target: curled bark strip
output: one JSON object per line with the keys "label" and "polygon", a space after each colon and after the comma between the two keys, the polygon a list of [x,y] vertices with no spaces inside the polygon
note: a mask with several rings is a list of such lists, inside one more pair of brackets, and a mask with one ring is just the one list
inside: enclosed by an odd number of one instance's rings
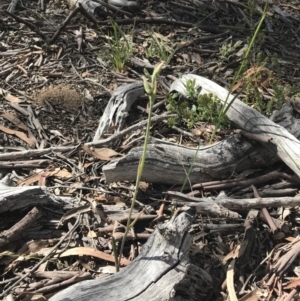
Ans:
{"label": "curled bark strip", "polygon": [[119,132],[121,130],[125,120],[132,105],[137,98],[144,94],[143,82],[139,81],[133,83],[122,85],[115,90],[107,105],[102,117],[98,128],[95,134],[93,141],[94,143],[100,139],[104,132],[108,131],[113,123],[116,128],[116,132]]}

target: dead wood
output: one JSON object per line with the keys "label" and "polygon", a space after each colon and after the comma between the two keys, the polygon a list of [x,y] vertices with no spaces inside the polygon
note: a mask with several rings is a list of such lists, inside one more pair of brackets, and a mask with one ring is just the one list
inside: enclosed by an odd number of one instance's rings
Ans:
{"label": "dead wood", "polygon": [[50,160],[42,159],[38,160],[22,161],[10,162],[12,161],[0,161],[0,168],[7,169],[11,169],[30,168],[39,168],[44,167],[50,163]]}
{"label": "dead wood", "polygon": [[58,293],[49,300],[54,301],[88,300],[93,301],[99,300],[100,295],[102,300],[176,300],[206,300],[208,291],[212,288],[212,278],[203,270],[190,262],[189,257],[189,248],[191,241],[191,236],[185,232],[193,219],[194,213],[188,211],[182,213],[173,220],[165,224],[160,224],[151,235],[146,244],[144,245],[140,255],[127,267],[116,274],[103,279],[87,281],[76,284]]}
{"label": "dead wood", "polygon": [[[239,172],[247,169],[270,166],[280,158],[293,169],[295,173],[299,172],[297,165],[300,166],[300,162],[292,161],[299,155],[300,143],[289,131],[298,136],[299,130],[292,121],[292,109],[287,106],[281,112],[276,114],[279,124],[273,122],[231,95],[228,101],[235,100],[226,113],[229,119],[243,129],[253,134],[266,135],[271,138],[261,145],[239,136],[233,136],[213,145],[199,149],[189,179],[191,183],[204,182],[214,179],[223,179],[235,172]],[[156,144],[149,144],[142,181],[149,182],[181,185],[184,181],[186,173],[194,159],[196,150],[156,140]],[[135,180],[138,163],[142,153],[142,146],[132,150],[127,157],[108,163],[103,169],[107,182],[114,182],[122,180]],[[170,91],[174,90],[184,95],[186,94],[185,84],[187,80],[195,80],[197,85],[202,87],[201,93],[212,93],[225,103],[228,92],[217,84],[204,78],[192,75],[186,75],[183,79],[175,81],[171,86]],[[106,121],[110,125],[112,117],[120,104],[116,106],[107,108],[107,117],[100,120],[103,125]],[[279,125],[282,120],[287,129]],[[294,154],[287,154],[286,150],[294,151]],[[277,148],[272,145],[271,140],[276,144]]]}
{"label": "dead wood", "polygon": [[60,288],[65,285],[71,285],[78,282],[90,279],[92,275],[88,272],[77,272],[65,271],[67,272],[61,271],[57,271],[53,272],[37,272],[33,273],[33,276],[39,278],[41,277],[46,278],[51,278],[49,279],[44,279],[28,285],[29,287],[16,289],[15,292],[19,294],[25,291],[27,292],[43,293],[47,293]]}
{"label": "dead wood", "polygon": [[[273,221],[272,217],[270,215],[269,210],[268,212],[267,208],[262,208],[262,210],[261,210],[265,219],[267,222],[272,233],[274,234],[278,232],[278,230],[274,222]],[[255,186],[253,185],[251,185],[252,190],[253,189],[255,199],[256,198],[260,198],[260,196]]]}
{"label": "dead wood", "polygon": [[9,229],[0,233],[0,248],[12,241],[20,239],[24,234],[25,231],[38,219],[42,216],[42,211],[36,207],[34,207],[27,215],[12,227]]}
{"label": "dead wood", "polygon": [[[246,139],[238,135],[234,135],[213,145],[200,148],[198,152],[191,172],[189,178],[191,184],[227,178],[233,173],[238,173],[244,170],[255,168],[262,168],[270,165],[278,161],[278,157],[257,143]],[[163,183],[171,185],[182,185],[196,153],[196,149],[183,146],[164,141],[156,140],[155,143],[148,144],[147,155],[142,180],[146,182],[155,183]],[[142,147],[136,147],[129,152],[127,156],[119,160],[113,160],[102,168],[108,183],[124,180],[133,181],[136,179],[136,172],[139,161],[143,151]]]}
{"label": "dead wood", "polygon": [[79,225],[80,215],[78,215],[77,219],[72,228],[63,236],[62,237],[45,257],[36,264],[28,271],[15,282],[13,283],[3,291],[0,295],[0,297],[3,297],[26,278],[33,272],[37,270],[44,262],[46,262],[59,247],[64,241],[66,239],[73,234],[73,230],[77,228]]}
{"label": "dead wood", "polygon": [[125,120],[132,105],[137,99],[139,97],[144,94],[143,82],[139,81],[135,81],[137,82],[122,85],[115,90],[107,105],[95,134],[93,142],[97,142],[101,138],[103,134],[109,130],[112,124],[113,124],[116,129],[116,132],[120,132],[123,127]]}
{"label": "dead wood", "polygon": [[231,188],[236,187],[247,187],[253,185],[261,184],[275,179],[283,179],[288,180],[295,183],[300,183],[300,179],[296,176],[292,176],[278,171],[274,171],[269,173],[262,176],[258,176],[258,177],[245,180],[239,180],[233,179],[235,180],[228,179],[230,180],[219,181],[207,182],[193,185],[192,189],[203,189],[207,191],[210,190],[222,190]]}
{"label": "dead wood", "polygon": [[230,121],[236,125],[241,129],[254,134],[264,135],[270,138],[269,142],[262,144],[274,154],[277,154],[279,158],[283,161],[300,177],[300,141],[287,130],[278,124],[276,124],[256,110],[251,108],[247,105],[231,94],[228,96],[228,91],[212,81],[196,75],[189,74],[182,77],[182,78],[172,83],[170,91],[176,91],[186,96],[186,84],[187,80],[194,80],[196,86],[202,87],[200,94],[204,94],[211,93],[219,98],[222,103],[226,103],[226,114]]}
{"label": "dead wood", "polygon": [[[288,228],[284,221],[282,221],[282,220],[271,217],[272,221],[272,222],[275,226],[277,229],[282,230],[286,232],[288,231]],[[263,222],[267,223],[267,221],[262,211],[260,211],[258,216]]]}
{"label": "dead wood", "polygon": [[282,197],[262,198],[240,199],[230,198],[223,194],[221,194],[217,197],[208,197],[198,198],[194,197],[178,192],[169,191],[164,194],[174,197],[174,201],[189,206],[195,206],[201,208],[210,205],[217,204],[226,208],[230,210],[259,209],[266,207],[292,207],[300,205],[300,197]]}
{"label": "dead wood", "polygon": [[[76,209],[81,205],[86,204],[86,202],[79,202],[75,199],[70,197],[60,197],[56,196],[49,192],[46,187],[36,186],[14,187],[10,187],[5,185],[1,184],[0,201],[0,213],[11,212],[16,210],[20,210],[40,205],[60,208],[62,210],[69,211],[75,208],[74,216],[76,216],[79,212],[76,213]],[[119,220],[122,221],[128,217],[129,210],[126,206],[108,205],[102,205],[103,210],[108,217],[111,223],[115,220]],[[133,213],[136,214],[138,210],[134,209]]]}
{"label": "dead wood", "polygon": [[53,152],[62,153],[74,151],[79,146],[75,146],[71,145],[73,146],[62,146],[46,148],[45,149],[27,150],[22,151],[7,153],[1,153],[0,156],[0,161],[5,160],[14,160],[24,158],[36,157],[51,153]]}
{"label": "dead wood", "polygon": [[[138,120],[134,109],[132,115],[124,97],[100,140],[91,142],[111,91],[122,82],[132,82],[142,77],[142,69],[152,70],[157,57],[147,56],[155,33],[170,55],[159,81],[159,99],[164,99],[164,104],[154,114],[164,113],[166,101],[165,93],[175,74],[188,72],[192,69],[227,86],[248,45],[247,35],[259,21],[262,4],[258,3],[256,13],[249,13],[249,4],[233,1],[194,2],[196,8],[191,11],[186,1],[174,1],[169,3],[141,2],[141,10],[129,12],[109,5],[102,1],[82,0],[76,1],[84,18],[71,18],[77,10],[69,4],[73,1],[45,1],[45,11],[39,11],[35,1],[22,1],[16,13],[21,21],[7,16],[3,10],[0,27],[2,33],[0,75],[5,91],[0,108],[8,113],[2,116],[0,157],[12,162],[2,162],[2,167],[14,170],[14,185],[35,184],[42,174],[42,183],[50,186],[49,190],[37,187],[22,188],[0,187],[3,195],[0,199],[1,229],[5,229],[8,214],[13,217],[14,227],[21,229],[17,223],[30,209],[42,203],[44,215],[25,232],[23,241],[5,231],[4,241],[12,240],[5,250],[14,253],[11,258],[1,257],[2,297],[24,300],[42,298],[34,293],[48,294],[82,280],[114,272],[114,267],[105,261],[113,262],[111,238],[120,239],[123,235],[124,225],[118,224],[128,218],[128,205],[132,191],[132,183],[124,182],[128,173],[136,172],[140,154],[125,167],[120,183],[108,184],[104,182],[102,168],[107,162],[94,155],[98,151],[87,147],[111,145],[114,151],[127,155],[127,150],[141,141],[146,122]],[[271,136],[246,128],[231,140],[237,143],[224,151],[225,144],[218,145],[192,173],[194,183],[201,183],[204,178],[215,180],[234,178],[239,167],[241,172],[234,183],[220,181],[197,192],[193,190],[190,195],[205,197],[180,201],[180,195],[167,196],[167,200],[161,194],[161,186],[148,184],[143,187],[133,216],[138,216],[141,209],[148,213],[140,216],[140,222],[132,230],[122,256],[128,262],[136,258],[140,251],[140,245],[158,223],[168,219],[174,206],[167,201],[172,198],[175,203],[194,206],[199,215],[188,231],[195,234],[192,252],[203,256],[201,264],[195,264],[184,245],[189,238],[182,239],[178,249],[165,233],[156,232],[151,245],[145,245],[154,252],[139,258],[140,266],[118,276],[109,277],[105,282],[115,295],[111,300],[119,300],[119,294],[139,292],[130,299],[143,300],[215,300],[231,298],[233,291],[247,293],[255,287],[252,299],[257,299],[256,294],[266,299],[283,298],[287,291],[300,285],[289,276],[298,272],[288,263],[295,259],[297,252],[282,257],[289,249],[280,249],[271,259],[272,249],[296,234],[299,227],[299,202],[297,198],[279,198],[267,203],[265,197],[295,195],[299,189],[294,176],[286,177],[278,171],[252,180],[266,166],[281,158],[272,150],[265,150],[264,145],[273,147]],[[265,38],[258,46],[259,52],[272,58],[253,81],[248,78],[247,83],[259,91],[265,104],[282,103],[284,96],[293,97],[294,110],[300,113],[299,97],[294,98],[299,70],[295,67],[300,56],[297,51],[295,27],[299,22],[296,7],[277,0],[276,5],[269,6],[264,30]],[[182,184],[195,153],[195,148],[188,154],[175,144],[171,154],[165,141],[152,140],[155,156],[149,158],[145,178],[157,183]],[[156,117],[153,113],[151,133],[164,140],[190,145],[199,139],[207,141],[212,129],[211,124],[196,124],[192,130],[186,127],[167,127],[167,113]],[[122,72],[114,72],[107,60],[108,41],[111,37],[112,23],[108,16],[121,26],[126,38],[134,25],[135,51]],[[62,110],[54,105],[50,111],[32,95],[41,90],[66,84],[80,93],[78,109],[72,114],[67,105]],[[238,227],[250,208],[261,208],[267,206],[298,204],[295,208],[272,208],[272,220],[281,232],[276,235],[271,234],[261,210],[257,210],[259,218],[244,233]],[[244,269],[230,271],[229,297],[220,289],[227,263],[221,260],[241,246],[236,268],[248,264]],[[47,257],[33,267],[32,255],[45,256],[62,235],[61,246],[51,256],[72,254],[71,257],[48,261]],[[299,137],[300,127],[298,122],[290,116],[272,120]],[[35,273],[41,263],[40,269],[77,269],[81,271],[56,276]],[[90,293],[83,282],[72,296],[86,300]],[[258,188],[261,198],[250,200],[253,195],[248,185],[265,183],[273,185]],[[205,198],[224,188],[231,189],[231,197]],[[101,299],[108,289],[95,281],[95,299]],[[240,161],[226,161],[225,157],[230,150],[240,152]],[[159,262],[168,263],[172,261],[155,279],[151,278]],[[37,238],[35,249],[29,248],[25,251],[25,239]],[[260,60],[251,61],[245,75],[257,70]],[[44,45],[38,31],[47,38],[57,38],[54,45]],[[126,129],[118,128],[117,114],[123,119],[128,114]],[[258,283],[271,265],[270,282]],[[145,32],[142,23],[165,25]],[[221,50],[234,45],[235,49],[226,57],[221,58]],[[45,172],[27,169],[37,167],[42,162],[49,164]],[[252,144],[259,157],[243,146],[245,141]],[[45,176],[53,169],[63,168],[61,175]],[[245,82],[240,80],[235,91],[245,91]],[[153,247],[162,245],[167,248],[157,255]],[[111,258],[92,256],[101,250]],[[138,108],[143,114],[148,113],[143,101]],[[17,0],[4,0],[4,8],[10,1],[12,10]],[[278,70],[272,70],[275,66],[275,51],[278,55]],[[244,173],[243,160],[250,166]],[[256,266],[266,257],[264,263],[257,271]],[[222,163],[228,171],[228,176],[223,174]],[[220,131],[217,140],[224,138],[224,132]],[[247,279],[240,291],[242,277]],[[25,260],[16,259],[15,254],[21,255]],[[198,23],[204,16],[205,26]],[[210,299],[208,291],[216,293]],[[44,0],[38,3],[43,10]],[[123,196],[118,200],[110,195]],[[29,139],[20,139],[20,133]],[[109,205],[115,201],[121,206]],[[13,201],[14,194],[20,204]],[[56,223],[62,215],[61,224]],[[108,269],[103,272],[103,263]],[[37,149],[23,152],[28,148]],[[191,28],[188,33],[183,28]],[[220,33],[213,36],[209,32]]]}
{"label": "dead wood", "polygon": [[[279,156],[272,146],[268,144],[267,148],[263,145],[236,134],[229,137],[218,143],[205,147],[201,147],[198,151],[189,179],[192,184],[227,178],[234,173],[238,173],[244,170],[258,168],[263,168],[271,165],[279,160]],[[186,177],[186,173],[195,157],[196,149],[182,146],[168,142],[158,140],[154,140],[154,143],[149,143],[147,154],[142,180],[146,182],[159,183],[163,183],[172,185],[176,184],[179,185],[183,183]],[[243,107],[234,110],[244,110],[242,119],[245,127],[250,120],[253,126],[253,130],[258,131],[261,126],[259,124],[255,130],[255,122],[264,123],[268,125],[268,132],[273,127],[275,132],[280,129],[283,137],[288,130],[291,134],[287,137],[294,137],[291,141],[295,148],[299,142],[295,137],[300,137],[300,130],[299,121],[292,116],[292,109],[290,105],[284,105],[281,111],[275,112],[272,119],[279,123],[276,125],[265,117],[254,117],[256,111],[243,104]],[[103,167],[103,171],[108,183],[123,180],[133,181],[136,177],[136,172],[139,161],[142,154],[142,147],[136,147],[129,152],[127,156],[118,160],[114,160]],[[291,138],[281,138],[285,141]],[[280,138],[275,138],[280,142]],[[291,162],[288,158],[286,162]],[[261,129],[263,134],[265,130]],[[230,111],[233,116],[235,114]]]}
{"label": "dead wood", "polygon": [[17,210],[39,205],[48,205],[60,207],[61,206],[61,202],[48,192],[47,189],[48,188],[36,186],[29,186],[25,187],[7,187],[5,188],[1,187],[0,196],[0,213]]}
{"label": "dead wood", "polygon": [[71,19],[75,17],[76,15],[80,10],[80,8],[78,7],[71,11],[69,15],[63,23],[57,30],[50,40],[49,43],[49,44],[53,44],[58,38],[59,36],[67,25],[70,23]]}

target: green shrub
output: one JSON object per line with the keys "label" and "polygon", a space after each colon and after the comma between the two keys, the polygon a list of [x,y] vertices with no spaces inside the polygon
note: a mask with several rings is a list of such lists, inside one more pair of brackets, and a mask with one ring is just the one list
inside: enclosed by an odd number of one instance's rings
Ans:
{"label": "green shrub", "polygon": [[[177,117],[169,119],[169,125],[172,126],[180,122],[186,123],[187,127],[191,128],[198,122],[207,122],[215,124],[219,118],[219,112],[222,106],[222,105],[219,99],[211,94],[199,94],[202,88],[195,85],[195,80],[188,80],[186,84],[186,92],[187,96],[183,99],[179,98],[177,93],[171,94],[167,96],[167,110],[177,113]],[[227,128],[231,125],[226,115],[222,115],[220,122],[221,128]]]}

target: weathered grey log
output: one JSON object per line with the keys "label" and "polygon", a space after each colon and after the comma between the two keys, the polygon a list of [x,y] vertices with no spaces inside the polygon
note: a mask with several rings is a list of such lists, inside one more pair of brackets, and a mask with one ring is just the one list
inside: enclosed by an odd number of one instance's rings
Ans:
{"label": "weathered grey log", "polygon": [[[216,144],[199,149],[191,172],[189,176],[189,182],[192,184],[214,180],[227,178],[235,172],[237,173],[247,169],[260,168],[270,165],[277,161],[279,158],[257,143],[249,140],[238,135],[234,135]],[[182,146],[175,144],[157,140],[157,142],[148,145],[147,155],[142,178],[143,181],[153,183],[163,183],[171,185],[180,185],[184,182],[187,172],[192,164],[196,153],[196,149]],[[142,147],[136,147],[130,151],[127,156],[119,160],[114,160],[103,167],[103,170],[107,183],[119,181],[134,181],[136,178],[136,171],[143,151]]]}
{"label": "weathered grey log", "polygon": [[207,294],[211,291],[212,285],[212,279],[204,270],[189,262],[189,248],[191,241],[191,236],[185,232],[194,218],[194,212],[190,210],[182,213],[177,217],[168,223],[159,225],[151,235],[147,242],[143,247],[140,255],[128,266],[116,274],[103,279],[86,281],[76,284],[62,291],[50,298],[50,301],[83,301],[87,300],[92,301],[131,300],[161,300],[207,300]]}
{"label": "weathered grey log", "polygon": [[228,91],[212,81],[202,77],[192,74],[187,74],[180,79],[173,82],[170,88],[170,91],[177,91],[183,95],[187,95],[186,86],[186,82],[189,80],[194,80],[196,86],[202,87],[200,94],[205,94],[210,93],[213,95],[218,97],[222,103],[227,105],[228,109],[226,114],[230,121],[237,125],[239,128],[251,133],[258,134],[266,137],[272,139],[270,142],[263,145],[276,155],[284,162],[300,177],[300,141],[283,127],[275,123],[254,109],[244,103],[237,98],[234,99],[234,95],[228,95]]}
{"label": "weathered grey log", "polygon": [[[14,187],[10,187],[5,185],[1,185],[0,181],[0,213],[13,211],[17,210],[21,210],[27,208],[35,206],[54,206],[58,208],[62,211],[68,211],[83,205],[87,203],[83,202],[79,202],[75,198],[67,197],[62,197],[56,196],[52,194],[48,191],[47,187],[35,186]],[[123,219],[128,216],[130,210],[127,206],[107,205],[102,205],[103,210],[108,217],[112,220],[116,220]],[[134,209],[133,214],[139,213],[137,209]]]}
{"label": "weathered grey log", "polygon": [[[192,171],[189,178],[191,183],[196,183],[227,178],[233,174],[248,169],[259,168],[263,168],[271,165],[280,159],[276,152],[271,150],[275,147],[269,143],[270,150],[262,145],[238,135],[233,135],[215,144],[205,147],[201,147],[198,152]],[[194,158],[196,152],[196,148],[190,148],[163,141],[157,140],[149,145],[142,180],[146,182],[159,183],[163,183],[171,185],[178,184],[182,184]],[[142,154],[142,147],[136,147],[130,151],[128,155],[121,159],[112,161],[102,168],[107,182],[113,182],[123,180],[134,181],[136,178],[136,173],[140,158]],[[295,137],[289,142],[295,146],[298,142],[300,148],[299,140],[295,139],[300,137],[300,121],[292,116],[293,108],[286,103],[281,110],[274,112],[271,118],[279,124],[273,123],[264,116],[259,119],[259,124],[268,124],[268,122],[275,125],[275,131],[288,131]],[[243,119],[247,128],[248,121],[255,124],[253,118],[254,112],[259,113],[243,104],[241,111],[247,112],[248,107],[250,112],[244,114]],[[257,126],[253,127],[253,131],[257,133]],[[271,132],[272,127],[270,124],[267,130]],[[289,138],[281,137],[285,141]],[[262,130],[264,135],[266,130]],[[236,109],[235,105],[232,110]],[[278,138],[279,143],[282,141]],[[237,116],[239,114],[234,111]],[[228,110],[233,115],[235,114]]]}
{"label": "weathered grey log", "polygon": [[46,187],[35,186],[17,187],[5,187],[1,185],[0,190],[0,213],[17,210],[33,206],[44,205],[61,206],[61,202],[47,191]]}

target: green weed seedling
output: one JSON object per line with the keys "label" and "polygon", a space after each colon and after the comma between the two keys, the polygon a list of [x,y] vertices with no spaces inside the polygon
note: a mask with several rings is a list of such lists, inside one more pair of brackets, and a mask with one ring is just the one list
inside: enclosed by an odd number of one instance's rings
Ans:
{"label": "green weed seedling", "polygon": [[[231,106],[234,101],[239,95],[239,94],[235,95],[235,96],[229,103],[229,96],[231,95],[233,88],[236,84],[238,80],[242,77],[245,67],[248,62],[249,56],[257,38],[260,32],[260,29],[264,21],[267,14],[267,11],[268,1],[266,1],[263,13],[251,39],[248,47],[245,53],[244,57],[240,66],[238,70],[235,74],[228,93],[225,101],[222,106],[222,108],[219,113],[219,118],[217,118],[213,132],[211,136],[210,143],[212,143],[217,131],[220,127],[222,121],[228,110]],[[255,73],[250,79],[250,82],[256,75]]]}
{"label": "green weed seedling", "polygon": [[146,57],[154,59],[158,58],[159,60],[164,61],[166,65],[168,65],[172,58],[176,50],[175,48],[175,51],[171,51],[171,48],[167,45],[168,44],[158,37],[157,37],[155,33],[150,33],[151,38],[152,40],[149,46],[146,50]]}
{"label": "green weed seedling", "polygon": [[108,50],[106,53],[116,72],[121,72],[125,70],[125,66],[128,61],[133,54],[133,32],[130,37],[124,33],[120,27],[115,21],[111,19],[112,31],[109,36],[105,36],[108,44]]}
{"label": "green weed seedling", "polygon": [[236,44],[232,45],[232,41],[225,43],[219,48],[219,52],[220,56],[219,55],[220,60],[220,64],[225,61],[227,61],[230,57],[242,43],[242,41],[238,41],[234,43]]}

